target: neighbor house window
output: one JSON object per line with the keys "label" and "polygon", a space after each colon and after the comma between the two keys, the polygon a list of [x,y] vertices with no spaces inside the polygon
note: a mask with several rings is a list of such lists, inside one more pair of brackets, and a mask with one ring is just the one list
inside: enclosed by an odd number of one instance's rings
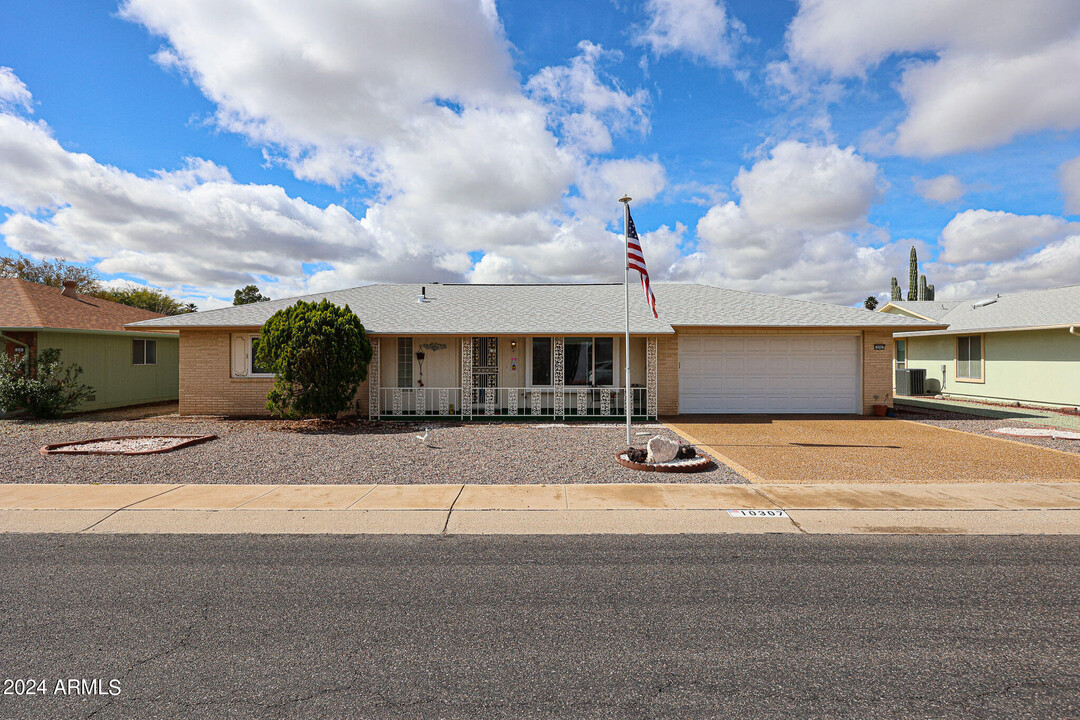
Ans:
{"label": "neighbor house window", "polygon": [[156,365],[156,340],[138,339],[133,339],[132,344],[132,361],[133,365]]}
{"label": "neighbor house window", "polygon": [[552,386],[552,338],[548,337],[532,337],[531,380],[531,386]]}
{"label": "neighbor house window", "polygon": [[411,388],[413,385],[413,346],[411,337],[399,337],[398,342],[397,365],[397,387],[402,388]]}
{"label": "neighbor house window", "polygon": [[960,336],[957,339],[956,364],[956,379],[961,380],[979,381],[983,380],[983,363],[982,336],[978,335]]}
{"label": "neighbor house window", "polygon": [[906,368],[906,340],[896,340],[896,369],[901,370]]}

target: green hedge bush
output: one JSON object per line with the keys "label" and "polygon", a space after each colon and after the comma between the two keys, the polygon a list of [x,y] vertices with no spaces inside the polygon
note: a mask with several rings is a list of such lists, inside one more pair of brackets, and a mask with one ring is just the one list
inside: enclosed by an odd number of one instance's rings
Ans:
{"label": "green hedge bush", "polygon": [[316,416],[335,418],[350,408],[359,386],[366,378],[373,351],[361,322],[348,306],[341,307],[324,300],[318,303],[301,301],[276,313],[263,325],[257,345],[256,364],[275,373],[274,387],[268,392],[266,407],[279,416],[289,418]]}

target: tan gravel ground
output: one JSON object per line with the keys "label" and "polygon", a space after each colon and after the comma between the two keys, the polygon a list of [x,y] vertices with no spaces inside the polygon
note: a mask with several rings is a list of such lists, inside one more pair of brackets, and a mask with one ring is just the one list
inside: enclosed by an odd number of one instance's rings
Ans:
{"label": "tan gravel ground", "polygon": [[[679,475],[639,472],[617,465],[614,454],[625,447],[624,427],[587,425],[554,427],[520,424],[450,424],[433,428],[427,446],[415,438],[422,433],[421,425],[363,422],[340,424],[179,417],[175,415],[144,417],[142,411],[129,413],[101,413],[52,422],[0,420],[0,482],[117,483],[397,483],[584,483],[673,482],[728,483],[746,482],[737,472],[721,464],[705,472]],[[44,444],[111,436],[155,434],[216,434],[220,439],[162,454],[137,456],[41,456],[38,451]],[[651,433],[677,438],[670,430],[653,425]],[[641,445],[649,437],[634,437]]]}
{"label": "tan gravel ground", "polygon": [[803,416],[725,416],[674,421],[668,425],[706,446],[710,453],[726,460],[753,482],[804,483],[893,482],[902,483],[1080,481],[1080,455],[1065,453],[1027,443],[950,430],[920,422],[871,417]]}

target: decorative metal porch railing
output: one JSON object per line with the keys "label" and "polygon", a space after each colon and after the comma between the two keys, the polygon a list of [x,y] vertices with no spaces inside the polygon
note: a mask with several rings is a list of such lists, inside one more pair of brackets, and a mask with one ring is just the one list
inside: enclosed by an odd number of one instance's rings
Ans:
{"label": "decorative metal porch railing", "polygon": [[460,416],[462,412],[462,392],[460,388],[452,387],[424,387],[422,388],[380,388],[380,408],[382,416]]}
{"label": "decorative metal porch railing", "polygon": [[[559,389],[548,387],[526,388],[471,388],[472,401],[463,403],[463,391],[459,388],[379,388],[381,415],[393,417],[408,416],[513,417],[525,419],[545,417],[555,419],[584,417],[617,419],[625,415],[627,394],[624,388],[570,386]],[[634,416],[651,416],[647,387],[632,387],[630,392],[631,410]]]}

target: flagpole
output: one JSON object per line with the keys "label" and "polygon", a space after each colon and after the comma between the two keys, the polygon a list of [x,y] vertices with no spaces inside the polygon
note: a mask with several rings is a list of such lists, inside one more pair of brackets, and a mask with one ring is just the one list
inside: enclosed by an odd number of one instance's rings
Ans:
{"label": "flagpole", "polygon": [[624,402],[626,413],[626,440],[628,448],[632,445],[631,432],[631,418],[633,399],[630,380],[631,376],[630,367],[630,330],[629,297],[629,242],[628,238],[629,216],[629,207],[630,197],[624,195],[619,201],[624,204],[624,286],[625,308],[625,350],[624,354],[625,380],[624,386],[625,392]]}

